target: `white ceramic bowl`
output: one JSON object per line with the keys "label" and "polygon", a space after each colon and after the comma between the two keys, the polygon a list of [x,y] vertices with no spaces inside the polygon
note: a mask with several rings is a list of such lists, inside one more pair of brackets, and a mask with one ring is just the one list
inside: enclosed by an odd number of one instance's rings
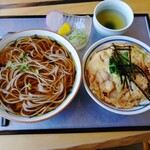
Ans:
{"label": "white ceramic bowl", "polygon": [[5,38],[4,40],[0,41],[0,51],[9,43],[19,38],[27,36],[31,36],[35,35],[46,36],[50,37],[50,38],[55,40],[62,45],[67,48],[67,49],[71,54],[74,60],[76,69],[75,81],[72,90],[65,100],[65,101],[60,104],[57,108],[53,110],[48,113],[44,114],[40,116],[37,116],[29,118],[24,117],[11,114],[10,114],[5,111],[1,109],[0,110],[0,115],[7,119],[16,121],[28,123],[31,122],[36,122],[44,120],[54,116],[55,115],[61,112],[73,99],[77,93],[79,89],[81,81],[81,63],[78,55],[75,49],[70,42],[69,42],[63,37],[55,33],[45,30],[25,30],[27,31],[22,31],[11,35]]}
{"label": "white ceramic bowl", "polygon": [[85,88],[88,93],[93,100],[100,106],[111,112],[124,115],[133,115],[142,113],[148,110],[150,110],[150,101],[146,100],[141,103],[144,106],[138,106],[131,109],[119,109],[110,105],[109,105],[102,101],[97,98],[92,92],[89,88],[89,86],[86,77],[85,71],[86,63],[88,59],[92,54],[95,50],[96,51],[100,50],[100,48],[105,46],[106,44],[115,42],[130,43],[134,43],[142,47],[145,51],[150,52],[150,47],[142,42],[136,39],[130,37],[124,36],[111,36],[109,37],[108,37],[98,41],[89,48],[85,54],[83,60],[82,68],[83,70],[83,80]]}
{"label": "white ceramic bowl", "polygon": [[[101,2],[95,7],[93,15],[93,23],[97,32],[103,36],[120,35],[126,32],[132,24],[134,19],[134,15],[132,10],[130,6],[126,3],[120,0],[106,0]],[[100,11],[101,12],[105,10],[114,10],[123,15],[124,19],[126,20],[126,24],[123,28],[119,29],[111,29],[104,26],[97,20],[97,15]],[[112,18],[108,19],[111,20],[111,19]]]}

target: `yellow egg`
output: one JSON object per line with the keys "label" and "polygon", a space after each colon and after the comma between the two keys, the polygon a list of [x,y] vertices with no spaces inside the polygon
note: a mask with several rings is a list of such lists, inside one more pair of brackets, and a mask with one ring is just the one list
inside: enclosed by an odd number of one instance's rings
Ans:
{"label": "yellow egg", "polygon": [[59,30],[58,29],[58,34],[62,35],[66,35],[70,33],[71,29],[71,25],[70,24],[65,22]]}

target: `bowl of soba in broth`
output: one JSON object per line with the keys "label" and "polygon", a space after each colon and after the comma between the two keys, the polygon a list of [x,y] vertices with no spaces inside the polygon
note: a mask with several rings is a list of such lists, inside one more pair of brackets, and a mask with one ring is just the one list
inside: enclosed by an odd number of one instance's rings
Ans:
{"label": "bowl of soba in broth", "polygon": [[83,80],[85,88],[88,93],[92,99],[99,105],[105,109],[109,111],[117,114],[126,115],[133,115],[142,113],[150,109],[150,69],[149,71],[150,65],[150,47],[144,43],[136,39],[130,37],[124,36],[111,36],[98,41],[89,48],[85,54],[83,60]]}
{"label": "bowl of soba in broth", "polygon": [[22,122],[36,122],[44,120],[52,117],[59,113],[68,106],[68,105],[73,99],[77,93],[79,89],[81,81],[81,63],[78,55],[74,47],[66,39],[59,35],[55,33],[45,30],[27,30],[10,35],[12,36],[7,37],[0,42],[0,115],[10,120]]}

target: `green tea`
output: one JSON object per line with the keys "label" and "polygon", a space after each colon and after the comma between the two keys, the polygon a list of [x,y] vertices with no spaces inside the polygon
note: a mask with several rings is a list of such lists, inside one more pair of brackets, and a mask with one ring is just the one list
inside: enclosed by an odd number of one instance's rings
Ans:
{"label": "green tea", "polygon": [[98,13],[97,15],[97,19],[100,23],[101,24],[105,27],[111,29],[115,29],[117,30],[125,27],[127,23],[126,22],[125,16],[119,12],[115,10],[107,9],[108,10],[104,10]]}

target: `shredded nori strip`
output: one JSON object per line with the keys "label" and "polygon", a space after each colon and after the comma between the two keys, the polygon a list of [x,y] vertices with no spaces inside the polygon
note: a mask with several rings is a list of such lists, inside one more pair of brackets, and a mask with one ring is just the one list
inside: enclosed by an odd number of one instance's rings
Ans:
{"label": "shredded nori strip", "polygon": [[[109,60],[109,67],[110,73],[114,73],[118,75],[120,78],[121,84],[123,84],[123,88],[130,88],[132,90],[131,82],[133,82],[143,94],[150,102],[150,95],[149,97],[150,91],[150,81],[145,72],[138,66],[131,61],[131,51],[133,46],[128,45],[126,46],[122,46],[116,45],[113,43],[110,47],[112,50],[113,48],[113,54]],[[135,81],[137,72],[147,79],[148,83],[148,90],[147,94]],[[123,55],[118,52],[121,51],[127,51],[129,55],[128,58],[124,57]]]}

